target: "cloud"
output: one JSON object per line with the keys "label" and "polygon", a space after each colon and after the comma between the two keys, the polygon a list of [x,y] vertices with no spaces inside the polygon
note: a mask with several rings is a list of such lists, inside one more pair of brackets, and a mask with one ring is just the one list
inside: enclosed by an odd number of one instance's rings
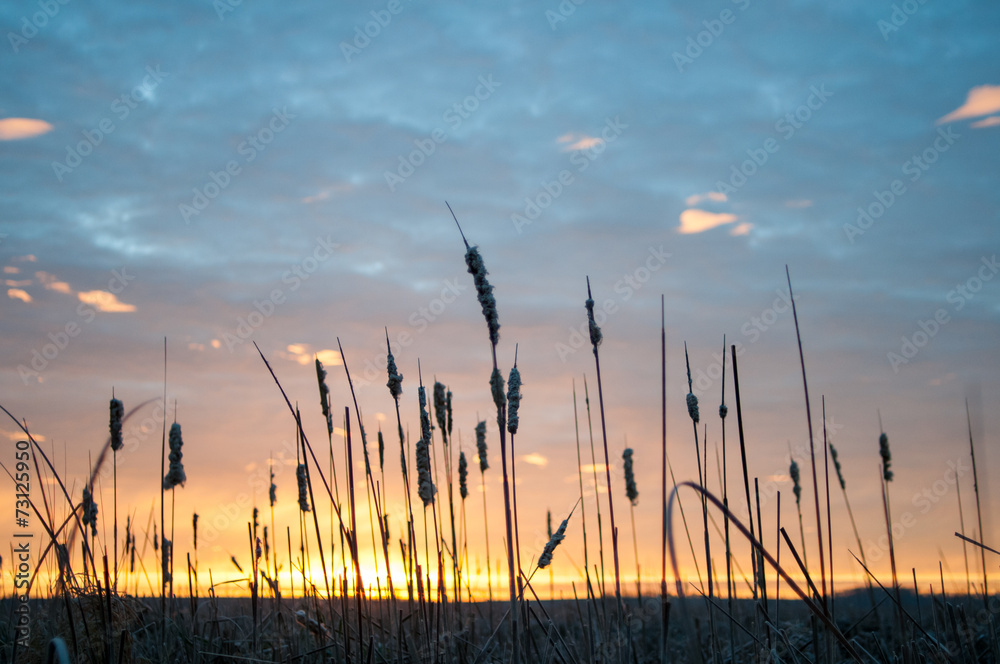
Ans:
{"label": "cloud", "polygon": [[99,311],[104,312],[134,312],[137,308],[133,305],[120,302],[115,295],[107,291],[95,290],[96,291],[81,292],[77,294],[80,301],[93,306]]}
{"label": "cloud", "polygon": [[733,227],[729,234],[732,236],[737,236],[748,235],[750,231],[753,227],[753,224],[747,222],[743,222]]}
{"label": "cloud", "polygon": [[545,467],[548,463],[548,459],[543,455],[536,453],[532,453],[520,457],[523,462],[540,467]]}
{"label": "cloud", "polygon": [[299,343],[297,344],[289,344],[286,349],[288,353],[279,353],[280,357],[293,360],[303,365],[313,364],[314,358],[314,354],[326,367],[335,366],[341,366],[343,362],[339,352],[335,350],[325,349],[312,352],[310,344]]}
{"label": "cloud", "polygon": [[971,89],[964,104],[957,109],[939,119],[936,124],[941,124],[958,120],[988,115],[1000,111],[1000,86],[983,85]]}
{"label": "cloud", "polygon": [[43,271],[35,272],[36,276],[46,289],[66,294],[72,294],[72,290],[67,282],[59,281],[57,277]]}
{"label": "cloud", "polygon": [[19,299],[27,303],[32,302],[32,298],[27,292],[19,288],[9,288],[7,292],[8,297],[12,299]]}
{"label": "cloud", "polygon": [[682,212],[680,216],[681,225],[677,232],[684,234],[691,234],[703,232],[718,226],[734,222],[739,218],[731,213],[713,213],[695,208],[691,208]]}
{"label": "cloud", "polygon": [[601,138],[591,137],[584,134],[567,133],[561,136],[556,140],[561,143],[570,143],[562,148],[563,153],[576,150],[586,150],[601,144],[604,142]]}
{"label": "cloud", "polygon": [[813,201],[809,199],[795,199],[793,200],[789,200],[785,202],[785,207],[794,209],[811,207],[813,205]]}
{"label": "cloud", "polygon": [[977,129],[991,127],[996,126],[1000,126],[1000,116],[992,116],[976,122],[972,123],[970,126]]}
{"label": "cloud", "polygon": [[0,140],[17,140],[29,138],[44,134],[52,130],[54,126],[42,120],[26,118],[4,118],[0,120]]}
{"label": "cloud", "polygon": [[725,193],[712,191],[704,194],[697,194],[690,196],[685,200],[685,204],[689,207],[697,205],[703,201],[726,202],[728,199]]}

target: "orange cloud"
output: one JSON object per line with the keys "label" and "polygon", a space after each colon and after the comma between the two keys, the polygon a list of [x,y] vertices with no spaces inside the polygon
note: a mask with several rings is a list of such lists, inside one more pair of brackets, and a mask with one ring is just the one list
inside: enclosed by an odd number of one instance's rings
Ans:
{"label": "orange cloud", "polygon": [[26,118],[4,118],[0,120],[0,140],[16,140],[29,138],[47,133],[53,129],[52,125],[42,120]]}
{"label": "orange cloud", "polygon": [[120,302],[115,295],[107,291],[95,290],[96,291],[81,292],[77,294],[80,301],[93,306],[99,311],[104,312],[134,312],[137,308],[133,305]]}
{"label": "orange cloud", "polygon": [[970,125],[973,128],[984,128],[996,126],[1000,126],[1000,116],[992,116],[979,121],[975,122]]}
{"label": "orange cloud", "polygon": [[540,467],[545,467],[548,463],[548,459],[543,455],[536,453],[531,453],[521,457],[521,460],[526,463]]}
{"label": "orange cloud", "polygon": [[694,208],[690,208],[682,212],[680,216],[681,225],[677,232],[684,234],[693,234],[703,232],[722,225],[734,222],[739,218],[737,216],[729,213],[714,213]]}
{"label": "orange cloud", "polygon": [[750,231],[753,227],[753,224],[746,222],[742,222],[734,227],[729,234],[732,236],[737,236],[748,235]]}
{"label": "orange cloud", "polygon": [[720,192],[716,192],[708,192],[704,194],[698,194],[690,196],[685,200],[685,204],[689,207],[696,205],[705,200],[708,200],[716,202],[725,202],[728,200],[726,194]]}
{"label": "orange cloud", "polygon": [[27,303],[32,302],[32,298],[27,292],[19,288],[9,288],[7,292],[8,297],[12,299],[19,299]]}
{"label": "orange cloud", "polygon": [[971,89],[964,104],[957,109],[939,119],[936,124],[941,124],[958,120],[988,115],[1000,111],[1000,86],[983,85]]}

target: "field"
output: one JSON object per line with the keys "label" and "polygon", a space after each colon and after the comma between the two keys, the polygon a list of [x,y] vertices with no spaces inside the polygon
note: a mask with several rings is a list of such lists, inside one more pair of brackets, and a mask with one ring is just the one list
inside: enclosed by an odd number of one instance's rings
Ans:
{"label": "field", "polygon": [[[127,520],[121,531],[117,491],[117,456],[130,412],[113,395],[109,407],[110,434],[81,495],[72,495],[56,466],[15,414],[5,411],[24,431],[8,473],[18,493],[17,513],[43,525],[47,537],[33,541],[33,565],[18,566],[21,543],[12,542],[3,587],[0,661],[149,662],[265,661],[408,662],[815,662],[1000,662],[997,625],[1000,599],[990,592],[986,556],[997,553],[965,532],[983,533],[972,425],[968,442],[977,501],[960,513],[960,536],[968,546],[965,594],[947,592],[942,569],[939,586],[921,587],[896,567],[891,490],[895,478],[888,434],[874,431],[881,471],[882,513],[892,570],[887,579],[871,573],[861,589],[837,590],[832,569],[833,548],[857,544],[858,564],[866,569],[864,548],[851,512],[852,533],[833,533],[830,504],[851,506],[840,461],[827,436],[825,410],[814,414],[800,338],[799,349],[809,442],[809,454],[790,466],[798,522],[763,533],[758,480],[748,475],[736,346],[723,365],[723,396],[729,379],[735,399],[716,408],[698,403],[688,368],[686,405],[698,462],[698,481],[676,481],[666,455],[666,337],[661,319],[663,424],[660,496],[663,528],[658,589],[633,589],[631,572],[622,563],[634,526],[635,484],[630,447],[621,456],[626,490],[613,491],[604,401],[612,389],[601,382],[602,337],[589,284],[583,306],[595,368],[593,384],[584,384],[586,435],[577,434],[579,501],[568,514],[549,514],[548,541],[540,551],[521,543],[514,450],[522,383],[517,364],[502,372],[497,355],[500,325],[493,288],[479,248],[465,241],[465,258],[487,326],[492,372],[487,378],[495,407],[495,434],[487,437],[487,419],[476,428],[476,456],[455,451],[451,392],[441,382],[425,385],[421,369],[404,383],[387,336],[386,386],[395,407],[395,426],[374,436],[366,428],[356,398],[341,410],[333,405],[322,361],[315,359],[317,386],[328,441],[308,440],[301,411],[287,396],[263,349],[258,348],[264,380],[269,373],[296,429],[298,523],[275,523],[273,508],[245,514],[247,540],[235,585],[198,566],[197,515],[193,517],[194,549],[175,549],[174,491],[185,483],[182,428],[176,422],[162,432],[160,501],[151,529]],[[489,514],[483,497],[482,519],[501,531],[503,564],[484,595],[478,579],[473,589],[467,521],[479,517],[478,501],[469,498],[469,474],[489,472],[487,446],[500,445],[504,510]],[[562,544],[570,524],[583,530],[583,573],[572,585],[572,598],[552,600],[550,561],[568,553]],[[391,536],[384,490],[399,450],[407,512],[402,535]],[[704,422],[710,418],[721,423],[721,468],[738,455],[743,474],[735,478],[722,471],[716,491]],[[93,477],[107,463],[114,471],[113,503],[95,498]],[[419,438],[412,446],[400,404],[419,403]],[[745,522],[727,508],[737,495],[758,508]],[[700,562],[695,583],[680,573],[680,553]],[[115,520],[112,542],[98,535],[97,518]],[[52,496],[30,497],[31,485],[59,487]],[[371,532],[372,558],[362,558],[359,541]],[[969,573],[968,557],[983,570],[980,578]],[[343,446],[335,432],[335,421],[344,421]],[[174,583],[182,578],[187,593],[174,593]],[[337,345],[350,382],[349,359]]]}

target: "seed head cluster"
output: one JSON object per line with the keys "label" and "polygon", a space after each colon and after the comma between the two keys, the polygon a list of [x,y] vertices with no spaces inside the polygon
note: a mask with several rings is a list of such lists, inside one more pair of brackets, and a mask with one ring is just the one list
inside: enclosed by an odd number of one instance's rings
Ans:
{"label": "seed head cluster", "polygon": [[109,426],[110,432],[112,450],[116,452],[123,447],[122,426],[122,421],[124,414],[123,402],[113,397],[110,401],[110,422]]}

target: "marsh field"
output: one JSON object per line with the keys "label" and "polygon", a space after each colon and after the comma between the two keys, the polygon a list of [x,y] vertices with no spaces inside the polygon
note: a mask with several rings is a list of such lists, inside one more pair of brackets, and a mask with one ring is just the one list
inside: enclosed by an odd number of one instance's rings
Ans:
{"label": "marsh field", "polygon": [[[918,583],[917,569],[898,569],[892,494],[897,484],[889,435],[873,430],[871,452],[879,467],[882,510],[860,516],[865,530],[883,529],[876,550],[862,543],[840,457],[828,435],[825,398],[811,398],[791,275],[786,273],[805,400],[788,408],[807,426],[808,446],[789,459],[795,519],[781,523],[781,492],[775,492],[777,520],[763,516],[761,479],[749,471],[742,402],[737,348],[723,348],[720,406],[695,396],[688,363],[683,397],[688,421],[671,423],[672,430],[690,428],[698,475],[679,479],[667,456],[667,341],[662,300],[659,342],[662,439],[641,449],[645,464],[654,458],[662,479],[643,507],[662,512],[658,571],[640,570],[634,511],[638,497],[632,447],[609,446],[604,406],[615,390],[601,380],[603,334],[588,280],[579,311],[594,370],[573,387],[578,498],[566,513],[548,513],[544,538],[530,537],[518,518],[516,446],[522,393],[515,348],[500,355],[500,317],[483,256],[458,227],[467,268],[485,324],[484,365],[495,411],[475,425],[475,445],[456,442],[451,390],[409,357],[405,382],[386,330],[385,386],[395,417],[367,429],[350,374],[351,359],[337,343],[347,385],[344,403],[334,404],[323,361],[314,357],[318,407],[293,404],[260,346],[261,387],[271,390],[295,431],[296,522],[275,522],[276,477],[270,469],[269,502],[233,516],[246,526],[245,546],[222,568],[199,563],[198,514],[177,515],[174,493],[186,485],[182,424],[162,419],[159,497],[143,521],[131,505],[118,503],[118,453],[124,447],[123,428],[148,401],[129,409],[113,395],[109,403],[109,436],[94,454],[89,479],[78,483],[31,434],[35,427],[3,409],[22,433],[6,471],[14,488],[18,531],[4,557],[0,661],[36,662],[553,662],[583,664],[602,662],[992,662],[1000,660],[999,601],[988,582],[996,551],[977,538],[983,524],[971,415],[966,412],[973,501],[957,504],[955,534],[963,543],[964,574],[938,567],[939,583]],[[848,549],[864,573],[861,583],[841,583],[833,568],[834,550]],[[503,503],[469,493],[486,473],[499,474]],[[404,509],[389,513],[386,475],[401,479]],[[577,575],[555,589],[552,561],[570,558]],[[303,421],[319,417],[326,440],[309,439]],[[480,521],[495,534],[478,542],[468,525]],[[831,514],[847,512],[851,528],[834,528]],[[728,507],[740,499],[755,508],[740,516]],[[158,404],[170,404],[167,380]],[[30,524],[41,527],[40,536],[26,534]],[[498,360],[512,351],[510,368]],[[170,366],[164,340],[164,372]]]}

